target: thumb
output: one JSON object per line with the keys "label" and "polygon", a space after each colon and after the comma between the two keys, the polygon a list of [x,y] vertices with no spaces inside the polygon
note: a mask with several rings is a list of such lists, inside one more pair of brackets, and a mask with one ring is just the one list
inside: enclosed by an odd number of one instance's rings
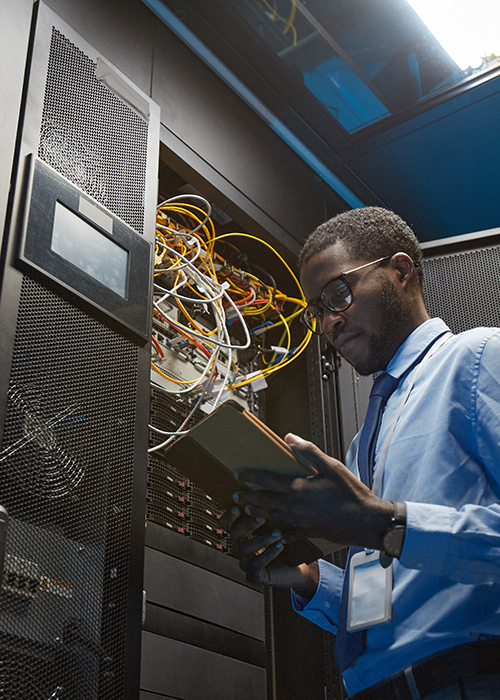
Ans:
{"label": "thumb", "polygon": [[296,457],[299,461],[312,467],[320,474],[330,471],[331,467],[331,458],[324,453],[315,445],[311,442],[304,439],[292,433],[288,433],[284,438],[286,442],[292,449]]}

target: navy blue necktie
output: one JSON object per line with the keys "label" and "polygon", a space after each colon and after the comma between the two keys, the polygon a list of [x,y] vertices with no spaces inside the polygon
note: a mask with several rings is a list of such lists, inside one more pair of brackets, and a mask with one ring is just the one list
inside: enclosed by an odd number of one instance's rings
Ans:
{"label": "navy blue necktie", "polygon": [[362,482],[370,488],[372,487],[373,475],[375,456],[375,448],[380,427],[383,410],[388,399],[396,388],[399,382],[399,378],[396,378],[385,372],[381,372],[377,377],[371,390],[367,412],[360,436],[358,454],[358,465],[360,478]]}
{"label": "navy blue necktie", "polygon": [[[380,428],[382,413],[389,396],[393,393],[400,380],[384,372],[376,378],[371,391],[366,417],[360,435],[358,454],[358,465],[360,477],[364,484],[371,488],[373,475],[376,442]],[[349,564],[352,557],[356,552],[363,551],[358,547],[350,547],[347,561],[339,613],[338,630],[334,651],[335,660],[340,671],[344,671],[348,667],[359,657],[366,647],[366,631],[346,632],[349,583]]]}

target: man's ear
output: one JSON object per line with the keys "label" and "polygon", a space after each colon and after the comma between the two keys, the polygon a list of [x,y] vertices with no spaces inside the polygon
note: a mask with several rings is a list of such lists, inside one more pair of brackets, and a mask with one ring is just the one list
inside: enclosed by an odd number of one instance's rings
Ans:
{"label": "man's ear", "polygon": [[407,285],[412,275],[414,268],[414,263],[411,257],[407,254],[403,252],[398,252],[392,256],[390,264],[396,272],[399,280],[403,286]]}

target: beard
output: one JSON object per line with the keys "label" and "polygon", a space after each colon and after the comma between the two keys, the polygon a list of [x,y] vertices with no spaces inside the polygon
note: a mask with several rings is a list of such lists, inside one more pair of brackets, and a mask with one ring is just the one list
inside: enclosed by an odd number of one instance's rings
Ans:
{"label": "beard", "polygon": [[403,336],[403,329],[407,328],[412,319],[412,315],[408,307],[404,305],[393,284],[384,275],[381,279],[381,289],[379,309],[381,323],[379,330],[367,334],[367,351],[366,356],[352,363],[356,371],[362,376],[370,375],[385,369],[399,347],[407,336]]}

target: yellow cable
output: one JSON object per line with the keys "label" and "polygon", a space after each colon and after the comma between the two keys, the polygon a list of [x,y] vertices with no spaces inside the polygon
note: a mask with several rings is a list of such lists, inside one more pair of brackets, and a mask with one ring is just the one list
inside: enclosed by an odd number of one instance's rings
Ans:
{"label": "yellow cable", "polygon": [[[312,336],[312,331],[308,330],[304,339],[292,356],[282,363],[278,365],[278,364],[268,369],[262,370],[259,376],[266,377],[278,370],[286,366],[296,359],[306,348]],[[233,390],[242,387],[256,380],[256,376],[235,384],[230,384],[227,389]]]}
{"label": "yellow cable", "polygon": [[273,8],[266,0],[261,0],[273,13],[272,21],[277,20],[285,24],[285,28],[283,34],[287,33],[288,29],[292,29],[293,37],[293,45],[295,46],[297,43],[297,35],[296,30],[292,23],[295,16],[295,12],[296,6],[295,0],[292,0],[292,6],[290,14],[288,20],[287,20],[278,14],[277,10],[276,1]]}
{"label": "yellow cable", "polygon": [[[196,260],[197,268],[214,281],[227,281],[227,292],[235,303],[249,295],[253,286],[255,298],[240,307],[240,312],[246,316],[255,318],[261,316],[265,323],[270,314],[277,314],[280,319],[265,328],[265,332],[279,326],[284,328],[278,345],[281,347],[286,339],[285,348],[287,355],[290,351],[291,341],[291,324],[306,305],[304,294],[296,276],[287,263],[274,247],[263,240],[250,234],[236,232],[216,235],[213,221],[209,218],[203,223],[207,213],[194,205],[177,202],[159,208],[158,225],[171,230],[167,231],[157,228],[157,244],[155,250],[155,276],[183,267],[183,261],[177,257],[176,252],[189,259],[189,253],[198,250],[186,244],[185,238],[188,234],[197,239],[201,252]],[[267,248],[277,257],[288,272],[297,287],[300,298],[293,297],[271,287],[256,276],[230,264],[214,249],[217,241],[232,237],[249,238],[257,241]],[[288,365],[302,353],[313,334],[309,330],[303,341],[288,357],[284,354],[283,359],[262,369],[259,376],[265,377]],[[219,321],[213,331],[207,331],[195,322],[180,299],[174,300],[187,322],[213,347],[208,338],[217,332]],[[194,233],[171,218],[168,214],[181,214],[201,226]],[[185,283],[194,295],[193,302],[196,303],[196,298],[207,300],[206,296],[195,287],[187,278]],[[165,375],[159,367],[154,367],[155,371],[174,383],[190,385],[195,382],[182,382]],[[295,2],[294,2],[287,22],[291,25],[295,16]],[[236,388],[249,384],[254,379],[249,379],[229,387]],[[285,304],[293,304],[295,308],[291,313],[284,313]],[[253,341],[265,348],[263,338],[256,338]],[[178,326],[189,333],[190,328],[176,321]],[[167,245],[173,251],[168,253],[161,244]],[[170,264],[169,268],[160,267],[166,260]],[[215,261],[221,268],[220,272],[215,271]],[[176,276],[176,284],[182,272],[180,268]],[[278,353],[274,353],[270,362],[275,361]],[[232,365],[235,372],[238,367],[232,360]],[[198,218],[197,213],[203,215],[203,219]],[[220,299],[216,304],[222,305]]]}
{"label": "yellow cable", "polygon": [[230,237],[244,237],[252,239],[258,241],[272,251],[284,265],[294,281],[299,291],[301,298],[304,302],[306,301],[303,292],[302,288],[296,276],[293,272],[288,264],[273,246],[272,246],[265,241],[255,236],[249,234],[237,232],[239,233],[234,232],[219,235],[215,237],[215,241],[221,240]]}

